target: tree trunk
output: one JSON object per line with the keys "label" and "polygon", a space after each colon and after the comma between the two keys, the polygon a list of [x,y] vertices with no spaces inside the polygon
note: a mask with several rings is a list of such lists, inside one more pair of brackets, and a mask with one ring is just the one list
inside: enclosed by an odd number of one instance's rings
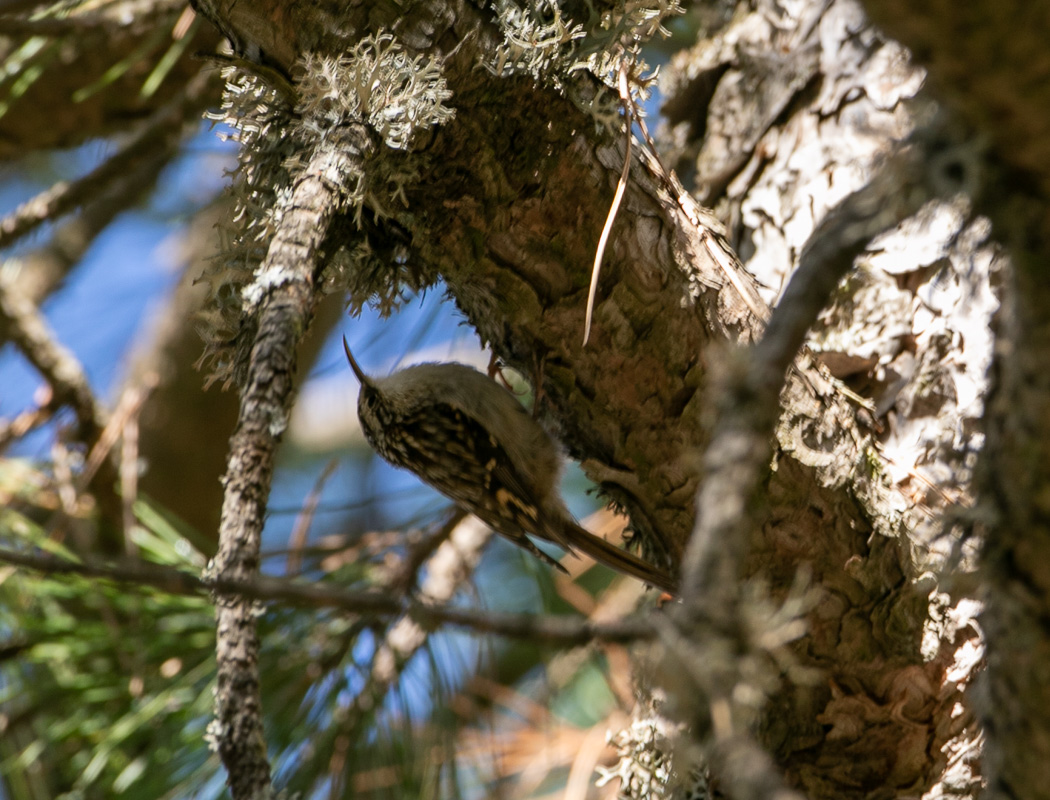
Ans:
{"label": "tree trunk", "polygon": [[[781,6],[756,0],[675,60],[669,78],[667,147],[715,217],[684,194],[650,154],[632,157],[630,179],[605,257],[589,345],[582,345],[587,286],[598,237],[612,201],[626,147],[622,132],[601,123],[614,96],[590,73],[529,61],[502,47],[508,18],[463,2],[338,8],[200,2],[196,6],[232,38],[242,55],[303,84],[303,73],[352,50],[363,37],[389,31],[409,54],[436,58],[447,83],[456,117],[387,162],[386,184],[377,176],[343,227],[333,227],[324,249],[343,269],[364,240],[390,284],[395,263],[407,265],[418,284],[443,279],[455,301],[496,354],[531,378],[565,445],[609,496],[626,509],[649,556],[678,568],[693,528],[693,510],[720,374],[732,369],[731,347],[760,338],[765,302],[775,301],[812,232],[830,210],[860,187],[927,113],[923,104],[910,105],[923,80],[906,51],[867,24],[861,7],[851,0]],[[793,375],[785,388],[760,533],[749,543],[744,576],[786,602],[801,571],[814,589],[806,609],[807,634],[790,649],[793,662],[754,726],[791,784],[813,797],[973,795],[974,722],[962,693],[976,663],[972,603],[942,587],[938,575],[959,553],[940,525],[938,512],[966,497],[990,341],[981,335],[995,307],[990,284],[997,264],[984,223],[971,217],[965,199],[933,201],[871,248],[818,324],[813,344],[826,371]],[[664,675],[667,707],[687,707],[698,686]],[[849,380],[871,402],[862,402],[834,376]],[[345,282],[360,292],[370,289],[355,272]],[[296,59],[308,53],[322,57],[304,67]],[[687,776],[697,763],[678,762],[678,773]]]}

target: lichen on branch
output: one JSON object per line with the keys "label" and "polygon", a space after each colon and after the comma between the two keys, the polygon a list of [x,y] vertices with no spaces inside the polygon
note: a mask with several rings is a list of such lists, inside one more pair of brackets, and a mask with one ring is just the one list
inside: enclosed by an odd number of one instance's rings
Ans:
{"label": "lichen on branch", "polygon": [[362,38],[353,48],[340,55],[306,54],[296,63],[290,85],[276,85],[263,73],[239,66],[226,69],[227,86],[221,110],[212,116],[232,131],[219,134],[240,143],[239,162],[230,188],[235,200],[233,213],[219,225],[223,248],[203,278],[209,283],[211,306],[205,315],[206,360],[211,361],[212,379],[229,381],[245,361],[243,332],[263,297],[286,279],[271,267],[261,266],[293,190],[320,149],[351,151],[363,157],[367,167],[328,174],[337,212],[344,212],[362,234],[355,243],[327,256],[328,268],[316,278],[325,291],[350,291],[358,306],[368,301],[389,312],[406,288],[419,289],[426,283],[409,270],[376,259],[363,232],[368,220],[392,216],[395,209],[407,207],[406,187],[420,180],[427,157],[414,149],[420,135],[451,120],[456,112],[448,103],[452,96],[437,57],[410,52],[389,32],[381,32]]}

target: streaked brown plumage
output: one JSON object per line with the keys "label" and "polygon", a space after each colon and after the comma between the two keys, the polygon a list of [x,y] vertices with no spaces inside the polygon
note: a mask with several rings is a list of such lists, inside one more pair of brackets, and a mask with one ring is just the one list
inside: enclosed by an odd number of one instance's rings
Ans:
{"label": "streaked brown plumage", "polygon": [[385,378],[370,378],[358,367],[344,337],[344,346],[348,360],[361,385],[357,411],[367,440],[384,459],[406,469],[511,540],[548,562],[554,563],[534,545],[529,536],[556,543],[571,552],[582,552],[607,566],[675,594],[678,583],[664,571],[586,531],[573,520],[559,493],[560,459],[555,441],[502,386],[478,371],[457,363],[430,363],[408,367]]}

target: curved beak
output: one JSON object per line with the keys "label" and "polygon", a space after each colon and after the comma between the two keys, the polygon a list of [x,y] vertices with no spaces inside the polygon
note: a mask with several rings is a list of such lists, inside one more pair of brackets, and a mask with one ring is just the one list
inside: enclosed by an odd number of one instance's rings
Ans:
{"label": "curved beak", "polygon": [[362,386],[372,385],[367,375],[361,370],[350,350],[344,334],[343,339],[344,350],[349,363],[352,369]]}

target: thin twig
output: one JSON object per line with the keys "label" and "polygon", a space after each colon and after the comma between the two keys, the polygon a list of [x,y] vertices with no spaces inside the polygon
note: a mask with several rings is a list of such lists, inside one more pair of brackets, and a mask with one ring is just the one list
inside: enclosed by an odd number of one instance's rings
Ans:
{"label": "thin twig", "polygon": [[56,402],[69,405],[77,415],[85,441],[94,441],[108,423],[108,414],[97,401],[83,368],[73,354],[57,342],[47,322],[36,306],[18,293],[7,276],[0,274],[0,334],[14,344],[40,373],[51,387]]}
{"label": "thin twig", "polygon": [[[365,723],[377,707],[381,707],[384,696],[399,678],[405,666],[414,654],[424,647],[434,626],[419,618],[415,612],[407,610],[396,619],[391,619],[384,630],[375,632],[383,638],[375,649],[365,684],[357,694],[341,724],[343,733],[351,740],[359,739],[357,727]],[[462,584],[472,575],[480,560],[482,551],[492,535],[492,531],[475,517],[470,516],[460,522],[430,560],[426,579],[421,588],[419,603],[428,608],[439,608],[450,602]]]}
{"label": "thin twig", "polygon": [[585,316],[585,328],[583,346],[587,345],[591,328],[593,311],[602,262],[607,242],[627,185],[629,175],[632,149],[632,103],[627,83],[626,64],[621,62],[619,72],[619,89],[625,116],[626,140],[624,164],[596,251],[588,294]]}
{"label": "thin twig", "polygon": [[[424,559],[422,552],[433,555],[420,594],[424,603],[433,606],[449,601],[459,588],[473,573],[480,559],[482,551],[493,532],[477,519],[458,509],[455,515],[434,534],[423,540],[420,547],[412,548],[407,558],[384,577],[385,588],[390,594],[404,597],[409,590]],[[383,638],[373,653],[366,680],[340,721],[340,741],[358,741],[360,728],[382,704],[384,696],[399,678],[407,661],[424,646],[432,629],[406,613],[387,622],[385,627],[373,626],[374,636]],[[328,766],[333,775],[343,775],[346,755],[345,749],[335,749]],[[330,796],[342,797],[344,788],[340,781],[332,781]]]}
{"label": "thin twig", "polygon": [[393,568],[388,585],[404,593],[409,592],[414,586],[420,569],[452,535],[460,524],[469,516],[469,512],[455,506],[450,516],[438,529],[410,545],[404,559]]}
{"label": "thin twig", "polygon": [[12,284],[27,300],[39,305],[79,262],[98,235],[120,213],[139,200],[145,191],[153,186],[162,169],[171,159],[179,143],[170,140],[158,144],[154,153],[131,171],[118,177],[101,192],[84,203],[80,212],[58,227],[45,243],[37,248],[4,261],[2,267],[4,273],[11,276]]}
{"label": "thin twig", "polygon": [[61,181],[22,204],[0,222],[0,250],[9,247],[43,223],[63,215],[104,189],[113,181],[133,169],[139,160],[150,155],[157,145],[157,141],[166,137],[178,135],[191,114],[200,110],[200,102],[213,76],[202,72],[189,81],[176,97],[153,113],[116,153],[86,175],[73,181]]}
{"label": "thin twig", "polygon": [[120,474],[123,532],[125,539],[125,551],[134,557],[138,552],[132,534],[135,524],[134,506],[138,498],[139,458],[139,415],[148,396],[159,383],[159,377],[156,372],[148,372],[139,385],[129,387],[125,392],[114,418],[119,417],[124,406],[129,408],[121,428]]}
{"label": "thin twig", "polygon": [[108,419],[93,445],[76,484],[78,493],[83,492],[89,485],[119,440],[128,420],[138,413],[150,393],[158,385],[159,377],[156,373],[148,373],[137,386],[130,387],[123,394],[114,412]]}
{"label": "thin twig", "polygon": [[565,616],[501,613],[440,604],[428,605],[419,601],[399,599],[387,591],[357,590],[300,582],[260,575],[248,581],[214,578],[206,581],[193,574],[169,567],[140,562],[106,563],[94,561],[76,561],[49,554],[23,552],[0,548],[0,561],[46,575],[73,575],[110,581],[120,584],[152,588],[178,596],[205,596],[215,592],[255,601],[276,602],[307,609],[334,609],[353,614],[388,617],[407,616],[425,626],[452,625],[480,634],[492,634],[568,646],[597,641],[624,643],[652,639],[655,635],[654,626],[643,617],[600,622]]}
{"label": "thin twig", "polygon": [[48,402],[37,407],[28,409],[20,413],[13,419],[9,421],[0,418],[0,453],[14,440],[22,438],[31,431],[47,423],[54,415],[54,406]]}
{"label": "thin twig", "polygon": [[286,574],[291,575],[296,575],[300,572],[302,560],[302,552],[307,540],[310,528],[314,519],[324,486],[339,465],[339,459],[333,458],[325,466],[305,500],[299,513],[296,517],[290,537],[286,565]]}

